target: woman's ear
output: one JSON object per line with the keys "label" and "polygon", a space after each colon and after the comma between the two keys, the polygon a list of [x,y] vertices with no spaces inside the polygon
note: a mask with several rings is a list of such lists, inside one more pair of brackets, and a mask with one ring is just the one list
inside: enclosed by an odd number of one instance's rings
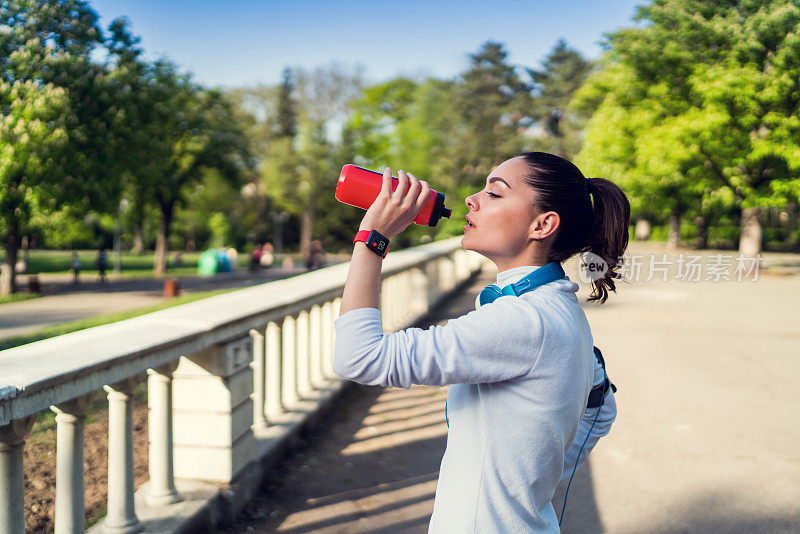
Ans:
{"label": "woman's ear", "polygon": [[533,240],[542,240],[554,234],[560,225],[560,216],[554,210],[537,215],[532,221],[529,232],[529,238]]}

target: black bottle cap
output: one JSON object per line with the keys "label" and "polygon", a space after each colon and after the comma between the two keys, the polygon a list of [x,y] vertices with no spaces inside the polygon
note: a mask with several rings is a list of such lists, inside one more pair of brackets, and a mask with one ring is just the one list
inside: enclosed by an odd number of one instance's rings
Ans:
{"label": "black bottle cap", "polygon": [[439,220],[443,217],[450,218],[452,211],[444,206],[444,200],[445,198],[443,193],[437,191],[437,197],[427,226],[434,227],[438,224]]}

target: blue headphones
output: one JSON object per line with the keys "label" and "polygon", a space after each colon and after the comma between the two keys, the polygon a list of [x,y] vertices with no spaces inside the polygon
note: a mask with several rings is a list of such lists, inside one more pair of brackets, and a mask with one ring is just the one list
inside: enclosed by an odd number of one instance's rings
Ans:
{"label": "blue headphones", "polygon": [[497,286],[492,284],[483,289],[479,295],[479,301],[482,306],[492,302],[501,296],[505,295],[514,296],[519,296],[536,288],[546,284],[566,277],[563,269],[559,263],[555,262],[551,262],[535,270],[517,282],[506,286],[501,289]]}

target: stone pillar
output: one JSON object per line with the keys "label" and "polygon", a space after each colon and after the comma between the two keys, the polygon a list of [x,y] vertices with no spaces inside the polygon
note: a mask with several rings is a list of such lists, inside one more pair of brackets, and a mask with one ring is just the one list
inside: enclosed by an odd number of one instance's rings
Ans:
{"label": "stone pillar", "polygon": [[29,416],[22,419],[12,421],[6,425],[0,426],[0,531],[4,534],[25,534],[23,449],[25,438],[31,431],[35,417]]}
{"label": "stone pillar", "polygon": [[139,522],[134,507],[133,425],[133,410],[131,396],[136,384],[135,379],[131,378],[112,385],[104,386],[109,401],[108,474],[107,514],[103,524],[104,532],[116,534],[129,534],[141,532],[143,528]]}
{"label": "stone pillar", "polygon": [[265,335],[256,330],[251,330],[250,333],[252,339],[253,357],[251,367],[253,371],[253,427],[262,429],[267,426],[267,421],[265,415],[266,402],[265,365]]}
{"label": "stone pillar", "polygon": [[313,305],[309,314],[309,332],[310,380],[312,387],[317,388],[321,388],[325,386],[324,381],[322,357],[322,340],[323,336],[322,311],[320,305]]}
{"label": "stone pillar", "polygon": [[388,329],[391,321],[389,304],[390,296],[390,289],[389,278],[385,278],[380,282],[379,303],[379,311],[380,309],[382,323],[385,329]]}
{"label": "stone pillar", "polygon": [[402,322],[401,326],[405,326],[412,317],[412,295],[411,272],[407,270],[401,274],[401,299],[402,303],[401,307],[402,311]]}
{"label": "stone pillar", "polygon": [[413,268],[410,272],[410,302],[411,312],[416,318],[427,312],[428,298],[428,283],[425,272],[422,268]]}
{"label": "stone pillar", "polygon": [[296,346],[297,352],[297,378],[298,392],[301,397],[310,397],[313,393],[313,389],[310,378],[311,369],[310,362],[310,336],[309,311],[303,310],[298,314],[296,326],[297,332],[297,342]]}
{"label": "stone pillar", "polygon": [[427,282],[427,301],[426,308],[431,310],[431,305],[438,300],[441,290],[439,283],[439,271],[438,260],[432,260],[425,264],[425,270]]}
{"label": "stone pillar", "polygon": [[281,362],[282,380],[282,403],[285,409],[289,410],[299,401],[297,375],[297,356],[296,343],[297,339],[296,328],[296,321],[291,315],[284,318],[281,331],[282,333],[282,358]]}
{"label": "stone pillar", "polygon": [[439,287],[440,291],[446,293],[452,291],[456,284],[455,277],[455,266],[453,260],[447,257],[443,257],[437,260],[439,268]]}
{"label": "stone pillar", "polygon": [[[338,318],[340,314],[341,306],[341,298],[337,296],[332,302],[332,314],[333,318]],[[331,334],[332,338],[331,343],[331,347],[335,347],[335,329],[332,329]],[[331,349],[331,363],[333,360],[333,349]],[[333,368],[331,364],[331,371]]]}
{"label": "stone pillar", "polygon": [[149,458],[149,481],[147,498],[150,503],[156,505],[162,505],[171,504],[182,500],[178,493],[174,483],[173,438],[172,376],[178,364],[176,361],[161,367],[147,370],[148,378],[148,410]]}
{"label": "stone pillar", "polygon": [[50,407],[56,413],[57,437],[56,461],[57,465],[55,511],[55,534],[64,534],[83,533],[85,529],[84,445],[84,427],[86,412],[91,401],[92,394]]}
{"label": "stone pillar", "polygon": [[281,329],[276,323],[270,322],[267,327],[266,334],[266,344],[265,348],[266,352],[266,378],[266,414],[269,421],[273,421],[283,413],[282,396],[282,373],[281,368],[282,352]]}
{"label": "stone pillar", "polygon": [[325,302],[322,307],[322,365],[323,375],[325,378],[334,377],[333,366],[333,341],[334,323],[335,317],[333,313],[333,307],[332,302]]}
{"label": "stone pillar", "polygon": [[193,354],[181,358],[173,375],[173,408],[174,470],[176,478],[196,479],[225,483],[231,482],[255,455],[255,441],[252,430],[253,414],[253,404],[251,397],[253,385],[252,354],[251,338],[247,336],[227,343],[212,346]]}

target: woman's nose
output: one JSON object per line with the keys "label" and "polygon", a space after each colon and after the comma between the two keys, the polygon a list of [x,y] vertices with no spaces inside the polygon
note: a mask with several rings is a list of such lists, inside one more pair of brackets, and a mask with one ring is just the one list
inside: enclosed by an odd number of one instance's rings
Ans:
{"label": "woman's nose", "polygon": [[475,195],[471,195],[465,198],[465,203],[469,209],[474,210],[478,209],[477,208],[477,204],[474,198]]}

